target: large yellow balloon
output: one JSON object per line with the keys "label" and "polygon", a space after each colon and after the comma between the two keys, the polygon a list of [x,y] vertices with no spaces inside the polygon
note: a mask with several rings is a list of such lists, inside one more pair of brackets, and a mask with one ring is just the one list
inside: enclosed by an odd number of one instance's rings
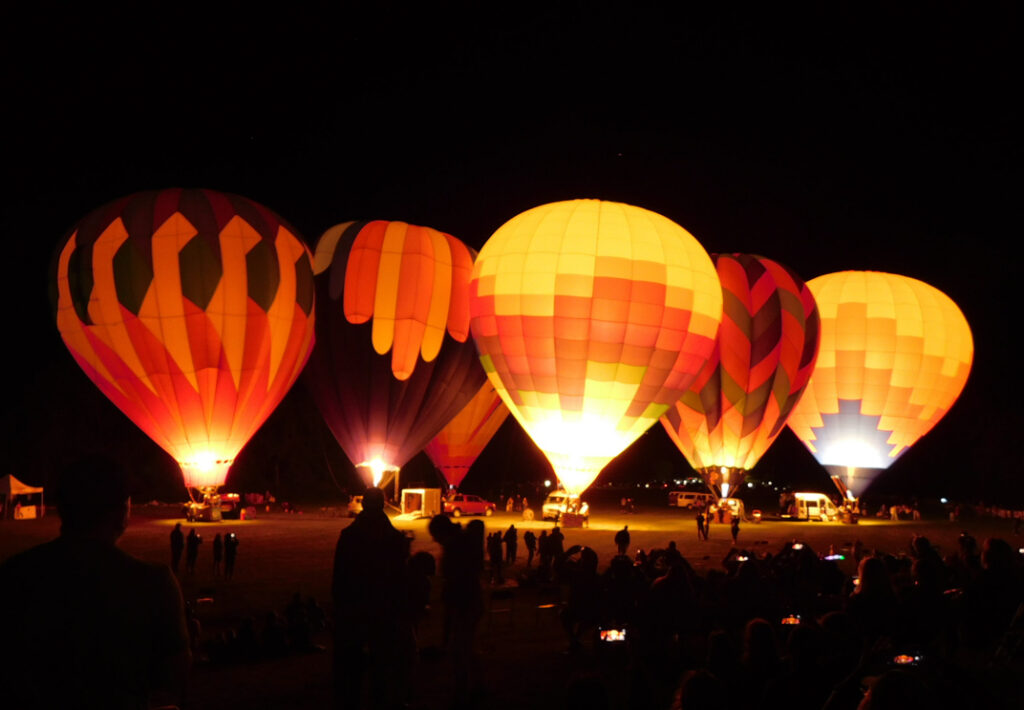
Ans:
{"label": "large yellow balloon", "polygon": [[713,263],[696,239],[680,226],[657,213],[624,204],[591,200],[575,200],[544,205],[524,212],[500,227],[483,247],[475,263],[470,288],[471,329],[486,372],[508,408],[550,461],[561,483],[571,493],[580,493],[590,485],[602,468],[644,432],[683,394],[712,352],[722,313],[722,291]]}
{"label": "large yellow balloon", "polygon": [[794,409],[787,423],[820,463],[835,474],[846,478],[846,485],[855,496],[860,496],[877,474],[892,464],[941,419],[958,397],[966,383],[973,358],[973,343],[969,325],[957,305],[937,288],[905,276],[875,272],[847,271],[821,276],[808,282],[820,310],[821,342],[817,365],[802,399]]}

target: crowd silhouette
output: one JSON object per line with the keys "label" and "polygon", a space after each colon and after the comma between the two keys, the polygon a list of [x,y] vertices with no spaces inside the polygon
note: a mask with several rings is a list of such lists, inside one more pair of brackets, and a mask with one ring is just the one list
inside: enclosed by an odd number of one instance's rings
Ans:
{"label": "crowd silhouette", "polygon": [[[453,707],[485,707],[480,680],[481,657],[474,641],[483,613],[487,579],[492,588],[514,585],[524,594],[556,589],[567,654],[584,657],[603,654],[614,674],[570,678],[564,691],[568,707],[612,707],[613,685],[625,683],[629,707],[658,709],[776,707],[836,710],[916,704],[922,707],[1019,707],[1021,696],[1007,670],[1024,639],[1024,571],[1019,554],[1000,538],[987,539],[981,546],[966,532],[944,558],[925,537],[913,536],[905,550],[890,555],[854,544],[843,553],[857,559],[857,576],[843,574],[835,550],[820,551],[792,542],[775,551],[752,551],[733,546],[718,568],[699,575],[671,540],[662,548],[614,555],[603,567],[595,550],[575,545],[565,550],[558,526],[542,531],[536,542],[539,563],[510,567],[508,548],[501,554],[509,531],[486,534],[480,520],[462,526],[443,515],[430,520],[429,532],[440,545],[444,640],[455,673]],[[621,529],[614,540],[621,550],[627,529]]]}
{"label": "crowd silhouette", "polygon": [[[205,630],[193,606],[184,606],[174,573],[185,556],[185,575],[193,576],[201,543],[197,532],[173,528],[170,566],[145,564],[116,549],[126,518],[124,475],[107,462],[87,461],[89,487],[64,482],[57,496],[63,526],[59,539],[15,556],[0,566],[0,595],[6,608],[25,610],[5,625],[5,649],[2,686],[15,707],[89,706],[141,707],[158,702],[187,706],[185,681],[189,658],[216,667],[259,662],[332,649],[335,707],[401,708],[416,705],[416,666],[432,652],[447,659],[451,708],[488,708],[501,690],[486,687],[487,650],[478,645],[482,623],[499,597],[509,605],[556,611],[567,665],[580,671],[565,677],[556,704],[593,710],[616,707],[662,710],[753,707],[833,710],[898,707],[1015,708],[1024,700],[1016,680],[1024,652],[1024,555],[1000,537],[979,541],[964,531],[954,549],[940,550],[924,536],[909,536],[905,549],[887,553],[853,542],[839,551],[790,542],[775,550],[734,544],[719,565],[699,574],[672,540],[657,548],[631,550],[628,526],[613,533],[616,553],[603,561],[593,548],[566,544],[559,525],[520,532],[514,525],[487,533],[481,519],[462,524],[440,514],[427,527],[441,554],[411,553],[411,538],[392,526],[380,490],[366,491],[362,512],[339,533],[334,560],[331,605],[325,610],[314,598],[297,593],[283,608],[258,612],[226,628]],[[230,579],[238,547],[237,535],[224,532],[212,540],[213,578]],[[433,599],[440,601],[440,641],[434,648],[418,636]],[[60,683],[51,683],[53,668],[60,667]],[[520,533],[528,554],[517,555]],[[111,479],[105,489],[94,482],[105,475]],[[855,561],[855,575],[843,572]]]}

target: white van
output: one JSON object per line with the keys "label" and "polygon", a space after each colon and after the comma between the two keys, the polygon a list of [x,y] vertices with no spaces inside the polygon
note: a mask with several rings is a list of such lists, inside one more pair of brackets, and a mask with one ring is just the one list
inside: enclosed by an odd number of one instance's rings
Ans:
{"label": "white van", "polygon": [[542,506],[542,517],[546,520],[550,519],[559,521],[565,513],[573,513],[582,516],[584,520],[589,521],[589,505],[585,502],[580,500],[580,496],[570,494],[563,490],[558,490],[553,492],[547,497]]}
{"label": "white van", "polygon": [[690,509],[699,509],[703,510],[716,500],[712,493],[707,493],[684,491],[669,491],[669,506]]}
{"label": "white van", "polygon": [[796,512],[795,519],[802,520],[835,521],[839,519],[840,512],[831,499],[827,495],[820,493],[798,492],[794,494],[796,501]]}

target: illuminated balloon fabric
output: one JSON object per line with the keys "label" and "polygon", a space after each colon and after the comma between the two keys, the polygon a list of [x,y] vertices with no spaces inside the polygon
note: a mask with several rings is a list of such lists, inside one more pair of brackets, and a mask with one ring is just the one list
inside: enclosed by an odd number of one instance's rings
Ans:
{"label": "illuminated balloon fabric", "polygon": [[700,471],[708,483],[720,486],[723,494],[741,484],[743,475],[757,463],[785,425],[788,415],[801,396],[813,370],[819,344],[819,318],[811,290],[787,268],[771,260],[747,254],[713,255],[724,296],[723,318],[712,358],[684,395],[661,418],[662,424],[695,470]]}
{"label": "illuminated balloon fabric", "polygon": [[679,225],[656,213],[624,204],[591,200],[577,200],[544,205],[524,212],[500,227],[483,247],[475,263],[471,285],[471,327],[485,370],[507,406],[552,464],[561,483],[573,494],[585,490],[604,466],[650,427],[683,393],[711,354],[722,311],[722,291],[711,260],[697,241]]}
{"label": "illuminated balloon fabric", "polygon": [[816,299],[821,317],[821,347],[816,368],[805,393],[787,423],[823,466],[850,476],[845,483],[855,496],[859,496],[881,470],[887,468],[935,425],[956,400],[966,383],[973,357],[973,340],[966,319],[953,301],[934,287],[909,277],[877,272],[846,271],[822,276],[807,282]]}
{"label": "illuminated balloon fabric", "polygon": [[510,413],[490,381],[485,381],[482,387],[464,408],[429,442],[424,451],[441,471],[450,486],[458,487],[472,465]]}
{"label": "illuminated balloon fabric", "polygon": [[473,254],[460,240],[436,230],[395,221],[347,222],[324,232],[316,247],[314,266],[318,302],[317,345],[303,377],[335,438],[354,464],[399,468],[418,452],[472,399],[486,379],[469,336],[468,286]]}
{"label": "illuminated balloon fabric", "polygon": [[214,487],[221,485],[234,458],[295,382],[313,346],[314,292],[311,255],[292,229],[270,210],[245,198],[206,190],[171,189],[133,194],[96,210],[78,222],[60,251],[54,280],[57,324],[65,343],[86,374],[129,418],[180,463],[187,487]]}

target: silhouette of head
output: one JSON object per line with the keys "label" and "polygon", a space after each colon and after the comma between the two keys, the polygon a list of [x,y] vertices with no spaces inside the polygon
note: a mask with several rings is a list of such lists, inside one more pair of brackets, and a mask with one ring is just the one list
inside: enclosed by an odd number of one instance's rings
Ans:
{"label": "silhouette of head", "polygon": [[363,496],[362,506],[364,512],[375,513],[381,513],[384,509],[384,496],[382,491],[378,488],[373,487],[366,490]]}
{"label": "silhouette of head", "polygon": [[63,468],[58,475],[56,490],[57,509],[62,521],[62,534],[102,538],[114,541],[122,534],[127,523],[127,502],[129,495],[128,476],[125,470],[115,461],[103,456],[90,456],[78,460]]}

